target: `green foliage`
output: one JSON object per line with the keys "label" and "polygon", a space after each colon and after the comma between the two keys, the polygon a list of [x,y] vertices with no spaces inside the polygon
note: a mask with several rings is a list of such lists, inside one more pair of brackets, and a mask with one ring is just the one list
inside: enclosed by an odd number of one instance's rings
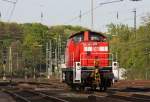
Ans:
{"label": "green foliage", "polygon": [[24,36],[23,45],[27,47],[31,47],[45,43],[49,37],[48,36],[48,27],[41,24],[35,23],[33,24],[25,24],[21,26],[23,26],[23,30]]}
{"label": "green foliage", "polygon": [[69,38],[70,35],[76,32],[78,32],[86,29],[87,28],[83,28],[79,26],[64,25],[60,25],[56,26],[53,26],[49,28],[49,34],[50,34],[53,45],[52,44],[53,47],[51,48],[55,48],[53,50],[57,47],[55,46],[58,46],[58,42],[62,42],[61,43],[62,48],[61,51],[63,55],[65,49],[64,49],[68,38]]}
{"label": "green foliage", "polygon": [[[28,23],[24,24],[10,23],[0,22],[0,52],[2,52],[4,48],[7,48],[11,46],[13,47],[12,49],[13,65],[14,75],[17,76],[23,76],[25,72],[23,68],[27,67],[29,72],[26,72],[30,74],[33,73],[33,68],[35,68],[37,72],[37,66],[41,64],[45,64],[46,52],[46,43],[50,41],[51,39],[52,43],[52,52],[55,52],[56,48],[58,51],[58,46],[60,47],[58,44],[58,41],[61,46],[61,54],[64,54],[65,48],[66,43],[69,36],[73,33],[86,29],[79,26],[61,25],[54,26],[48,27],[44,25],[37,23]],[[3,57],[2,53],[0,53],[0,63],[1,69],[0,71],[3,71],[2,65],[4,60]],[[22,69],[16,69],[16,65],[17,57],[16,58],[15,54],[18,53],[18,63],[21,65],[18,67]],[[8,52],[7,57],[7,61],[6,65],[7,69],[9,68],[8,61],[9,52],[7,49]]]}
{"label": "green foliage", "polygon": [[[27,67],[30,75],[33,73],[33,68],[36,68],[38,64],[43,64],[47,61],[45,61],[46,49],[46,44],[50,39],[52,42],[52,52],[53,52],[57,49],[58,51],[58,46],[60,47],[59,43],[60,45],[61,43],[61,54],[64,54],[65,48],[66,43],[69,36],[71,35],[71,34],[87,29],[79,26],[61,25],[60,25],[48,27],[44,25],[37,23],[30,23],[22,24],[12,23],[8,23],[0,22],[0,51],[2,52],[5,47],[13,46],[13,43],[17,43],[17,47],[13,50],[13,53],[18,53],[20,57],[19,61],[22,66],[19,67],[23,68]],[[138,28],[136,32],[136,37],[134,30],[126,25],[120,24],[117,25],[113,24],[108,25],[108,32],[110,39],[110,43],[111,51],[113,54],[117,54],[117,59],[119,62],[120,67],[126,68],[128,72],[126,76],[130,79],[142,79],[146,78],[145,72],[149,73],[150,65],[150,56],[147,55],[145,51],[146,48],[150,49],[150,21],[149,17],[146,19],[144,19],[144,23]],[[20,69],[19,71],[17,70],[14,71],[15,75],[24,75],[19,73],[25,73],[24,69]],[[3,58],[2,53],[0,53],[0,65],[2,68]],[[1,74],[3,70],[1,67]],[[7,62],[7,66],[8,68],[8,64]]]}
{"label": "green foliage", "polygon": [[120,24],[118,25],[111,24],[107,25],[108,29],[108,33],[112,35],[112,36],[116,36],[119,37],[120,41],[128,41],[130,36],[131,36],[132,32],[131,28],[130,28],[126,25]]}
{"label": "green foliage", "polygon": [[150,57],[150,56],[146,55],[145,49],[147,48],[150,49],[150,23],[149,21],[145,21],[145,23],[137,29],[136,34],[135,33],[132,28],[131,28],[126,25],[121,25],[123,24],[117,25],[112,24],[108,25],[108,30],[110,35],[112,36],[110,40],[110,44],[112,53],[117,54],[118,59],[120,66],[121,67],[126,68],[128,71],[128,75],[127,75],[129,79],[142,79],[146,78],[145,75],[148,71],[146,71],[150,69],[150,63],[148,63],[148,57]]}

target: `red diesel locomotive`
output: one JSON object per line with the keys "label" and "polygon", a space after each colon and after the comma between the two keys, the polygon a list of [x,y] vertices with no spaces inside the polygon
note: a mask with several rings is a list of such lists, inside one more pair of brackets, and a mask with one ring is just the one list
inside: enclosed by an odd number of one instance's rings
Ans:
{"label": "red diesel locomotive", "polygon": [[73,88],[77,88],[82,89],[86,87],[90,87],[93,89],[97,89],[95,88],[100,87],[100,90],[106,90],[107,88],[107,87],[111,86],[113,76],[112,69],[112,56],[110,52],[109,54],[109,45],[106,39],[107,37],[100,33],[88,30],[86,31],[82,31],[78,33],[76,33],[70,36],[67,43],[65,55],[65,60],[66,68],[62,69],[62,77],[63,81]]}

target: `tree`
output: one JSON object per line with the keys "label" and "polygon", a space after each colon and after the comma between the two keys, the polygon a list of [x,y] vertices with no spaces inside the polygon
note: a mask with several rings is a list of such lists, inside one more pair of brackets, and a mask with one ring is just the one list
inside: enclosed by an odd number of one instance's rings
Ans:
{"label": "tree", "polygon": [[[150,21],[149,21],[150,19],[145,19],[143,25],[142,25],[137,29],[136,34],[136,39],[134,35],[135,34],[133,28],[131,28],[126,25],[121,24],[117,25],[113,24],[108,25],[108,31],[111,36],[110,42],[111,50],[115,55],[117,52],[118,58],[118,62],[119,60],[120,67],[126,68],[129,72],[127,75],[128,75],[128,78],[137,79],[141,79],[145,78],[145,73],[147,73],[147,69],[149,68],[150,70],[150,64],[146,64],[147,62],[148,56],[145,55],[145,48],[150,48]],[[149,18],[148,16],[147,18]],[[149,77],[150,79],[150,76]]]}

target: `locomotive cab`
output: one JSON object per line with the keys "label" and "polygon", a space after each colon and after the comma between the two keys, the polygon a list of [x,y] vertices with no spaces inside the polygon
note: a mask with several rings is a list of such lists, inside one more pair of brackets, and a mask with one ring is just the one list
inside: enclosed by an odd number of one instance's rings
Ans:
{"label": "locomotive cab", "polygon": [[106,89],[109,86],[111,85],[112,77],[113,79],[111,62],[112,60],[112,56],[110,52],[109,54],[109,45],[106,39],[106,36],[105,36],[101,33],[91,31],[87,30],[89,31],[82,31],[73,35],[69,37],[67,45],[65,54],[65,58],[66,68],[62,70],[65,80],[64,80],[69,86],[74,87],[82,88],[88,86],[92,87],[91,88],[99,86],[101,90],[102,89]]}

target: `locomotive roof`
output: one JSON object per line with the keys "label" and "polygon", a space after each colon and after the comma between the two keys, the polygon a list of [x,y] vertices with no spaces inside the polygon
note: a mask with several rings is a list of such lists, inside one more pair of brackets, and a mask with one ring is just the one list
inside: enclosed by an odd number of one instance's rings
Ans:
{"label": "locomotive roof", "polygon": [[86,31],[87,31],[93,34],[98,34],[102,36],[104,38],[105,38],[107,37],[103,34],[105,33],[99,32],[88,30],[83,30],[85,31],[81,31],[73,34],[68,38],[71,38],[77,35],[82,34]]}

